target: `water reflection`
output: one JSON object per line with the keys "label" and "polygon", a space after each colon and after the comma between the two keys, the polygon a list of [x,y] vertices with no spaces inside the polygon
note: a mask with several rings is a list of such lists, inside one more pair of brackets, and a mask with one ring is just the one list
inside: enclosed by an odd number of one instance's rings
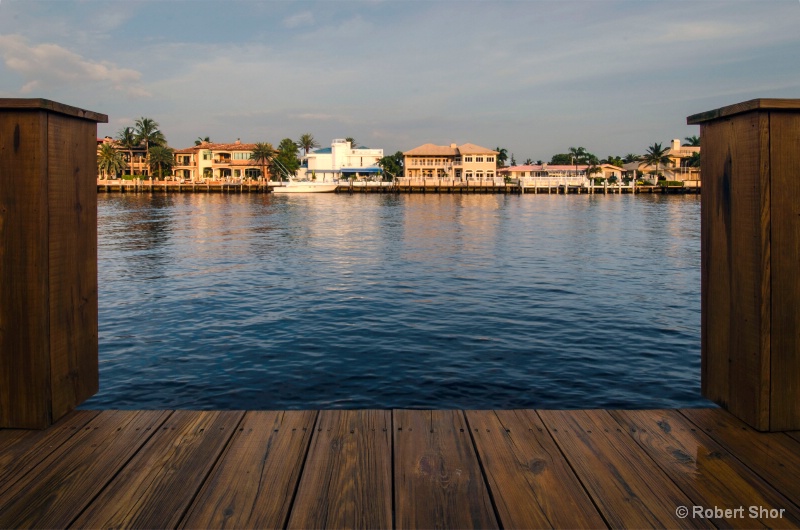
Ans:
{"label": "water reflection", "polygon": [[699,200],[694,197],[450,195],[337,195],[275,196],[256,194],[100,195],[99,201],[101,392],[87,406],[227,408],[399,407],[468,408],[553,407],[676,407],[705,403],[699,396]]}

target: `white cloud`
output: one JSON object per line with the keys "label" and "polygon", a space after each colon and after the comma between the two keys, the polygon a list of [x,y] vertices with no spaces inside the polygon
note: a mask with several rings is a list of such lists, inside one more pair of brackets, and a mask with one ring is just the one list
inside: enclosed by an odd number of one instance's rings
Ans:
{"label": "white cloud", "polygon": [[46,43],[31,46],[22,35],[0,35],[0,52],[7,68],[20,74],[26,82],[20,89],[20,93],[27,94],[39,90],[58,88],[64,85],[72,85],[84,87],[88,81],[107,85],[134,98],[150,96],[149,92],[140,84],[141,73],[132,69],[119,67],[108,61],[92,61],[59,45]]}
{"label": "white cloud", "polygon": [[284,27],[292,29],[303,26],[310,26],[314,24],[314,15],[309,11],[304,11],[285,18],[283,22]]}

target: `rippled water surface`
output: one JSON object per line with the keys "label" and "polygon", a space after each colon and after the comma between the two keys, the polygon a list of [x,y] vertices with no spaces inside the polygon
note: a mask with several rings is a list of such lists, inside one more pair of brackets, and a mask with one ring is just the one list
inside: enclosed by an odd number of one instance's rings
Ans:
{"label": "rippled water surface", "polygon": [[237,409],[358,408],[635,408],[709,405],[699,394],[700,350],[700,200],[697,196],[479,195],[342,195],[100,194],[99,199],[99,303],[101,391],[83,407]]}

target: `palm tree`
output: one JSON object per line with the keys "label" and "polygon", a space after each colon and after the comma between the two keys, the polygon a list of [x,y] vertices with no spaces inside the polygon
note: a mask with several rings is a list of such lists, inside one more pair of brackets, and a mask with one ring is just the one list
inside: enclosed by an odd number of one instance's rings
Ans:
{"label": "palm tree", "polygon": [[344,140],[350,142],[351,149],[354,149],[358,147],[358,146],[354,138],[352,137],[348,137]]}
{"label": "palm tree", "polygon": [[641,157],[638,155],[631,153],[625,155],[622,160],[625,164],[634,162],[639,161]]}
{"label": "palm tree", "polygon": [[98,169],[103,177],[107,178],[109,173],[115,175],[125,168],[125,164],[122,155],[112,144],[108,143],[101,146],[97,156]]}
{"label": "palm tree", "polygon": [[155,145],[150,150],[148,161],[151,172],[157,167],[157,177],[163,177],[163,168],[166,167],[168,172],[171,173],[171,168],[175,165],[174,150],[168,147],[160,145]]}
{"label": "palm tree", "polygon": [[694,135],[690,137],[685,137],[685,141],[687,141],[682,145],[685,146],[691,146],[696,147],[700,146],[700,139],[698,136]]}
{"label": "palm tree", "polygon": [[140,144],[136,137],[135,131],[130,127],[126,127],[118,133],[117,141],[121,148],[125,149],[128,153],[129,174],[133,176],[133,169],[132,165],[133,161],[133,149],[139,146]]}
{"label": "palm tree", "polygon": [[701,152],[692,153],[688,159],[686,159],[686,167],[700,167],[701,163]]}
{"label": "palm tree", "polygon": [[310,150],[320,146],[316,141],[311,133],[306,133],[301,136],[297,142],[298,146],[303,149],[306,156]]}
{"label": "palm tree", "polygon": [[262,167],[262,177],[269,181],[267,174],[266,169],[267,166],[275,156],[276,152],[271,143],[265,142],[260,142],[255,144],[255,146],[251,153],[250,158]]}
{"label": "palm tree", "polygon": [[660,143],[654,143],[653,145],[648,147],[648,151],[641,157],[641,160],[650,166],[656,167],[654,173],[658,176],[659,167],[662,165],[666,166],[671,164],[671,159],[667,156],[668,148],[662,147]]}
{"label": "palm tree", "polygon": [[495,150],[498,154],[496,156],[496,167],[501,168],[505,166],[505,163],[508,159],[508,154],[507,149],[498,147],[496,147]]}
{"label": "palm tree", "polygon": [[135,121],[135,126],[136,138],[140,144],[144,144],[146,150],[146,154],[145,158],[147,162],[148,167],[150,166],[149,159],[150,151],[150,147],[155,146],[162,146],[166,144],[166,139],[163,134],[159,129],[159,124],[150,118],[142,117]]}
{"label": "palm tree", "polygon": [[205,136],[207,137],[198,137],[194,142],[196,146],[198,146],[204,143],[211,143],[211,140],[209,136]]}

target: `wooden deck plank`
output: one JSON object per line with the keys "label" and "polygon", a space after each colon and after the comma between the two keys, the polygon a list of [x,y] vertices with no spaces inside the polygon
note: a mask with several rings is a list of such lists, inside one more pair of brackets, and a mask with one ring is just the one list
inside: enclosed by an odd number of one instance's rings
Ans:
{"label": "wooden deck plank", "polygon": [[506,410],[502,411],[466,411],[466,416],[503,528],[606,528],[606,524],[536,413],[529,410]]}
{"label": "wooden deck plank", "polygon": [[[611,411],[611,415],[621,424],[669,477],[691,498],[693,505],[705,507],[744,508],[739,512],[731,511],[726,518],[724,513],[711,519],[715,525],[730,528],[749,528],[762,527],[783,528],[800,526],[800,519],[791,503],[716,442],[701,431],[677,411]],[[787,509],[779,518],[768,518],[770,512],[762,513],[763,517],[751,517],[749,506],[757,506],[772,510]]]}
{"label": "wooden deck plank", "polygon": [[498,524],[462,411],[450,410],[394,410],[393,415],[395,498],[395,519],[398,528],[498,528]]}
{"label": "wooden deck plank", "polygon": [[538,412],[540,417],[608,523],[613,528],[664,528],[687,527],[714,527],[709,521],[677,518],[676,511],[677,506],[691,506],[691,501],[656,465],[605,410],[577,411],[564,411],[548,410]]}
{"label": "wooden deck plank", "polygon": [[43,528],[66,528],[81,512],[147,440],[169,415],[168,411],[133,412],[129,411],[105,411],[98,415],[79,432],[73,435],[0,497],[0,528],[36,527]]}
{"label": "wooden deck plank", "polygon": [[391,412],[382,410],[329,410],[320,412],[307,459],[288,524],[288,528],[392,528],[392,471]]}
{"label": "wooden deck plank", "polygon": [[796,505],[800,507],[800,443],[783,433],[761,433],[753,429],[729,413],[721,409],[682,409],[680,412],[697,426],[780,492]]}
{"label": "wooden deck plank", "polygon": [[317,411],[251,411],[246,414],[239,428],[231,440],[225,453],[213,470],[180,526],[186,528],[281,528],[285,526],[317,416]]}
{"label": "wooden deck plank", "polygon": [[31,470],[73,435],[77,433],[90,421],[98,415],[99,411],[74,411],[46,430],[0,430],[0,496],[18,480],[22,478]]}
{"label": "wooden deck plank", "polygon": [[80,516],[74,523],[77,528],[172,528],[176,526],[237,427],[244,413],[239,411],[192,411],[180,410],[174,412],[164,424],[140,450]]}

